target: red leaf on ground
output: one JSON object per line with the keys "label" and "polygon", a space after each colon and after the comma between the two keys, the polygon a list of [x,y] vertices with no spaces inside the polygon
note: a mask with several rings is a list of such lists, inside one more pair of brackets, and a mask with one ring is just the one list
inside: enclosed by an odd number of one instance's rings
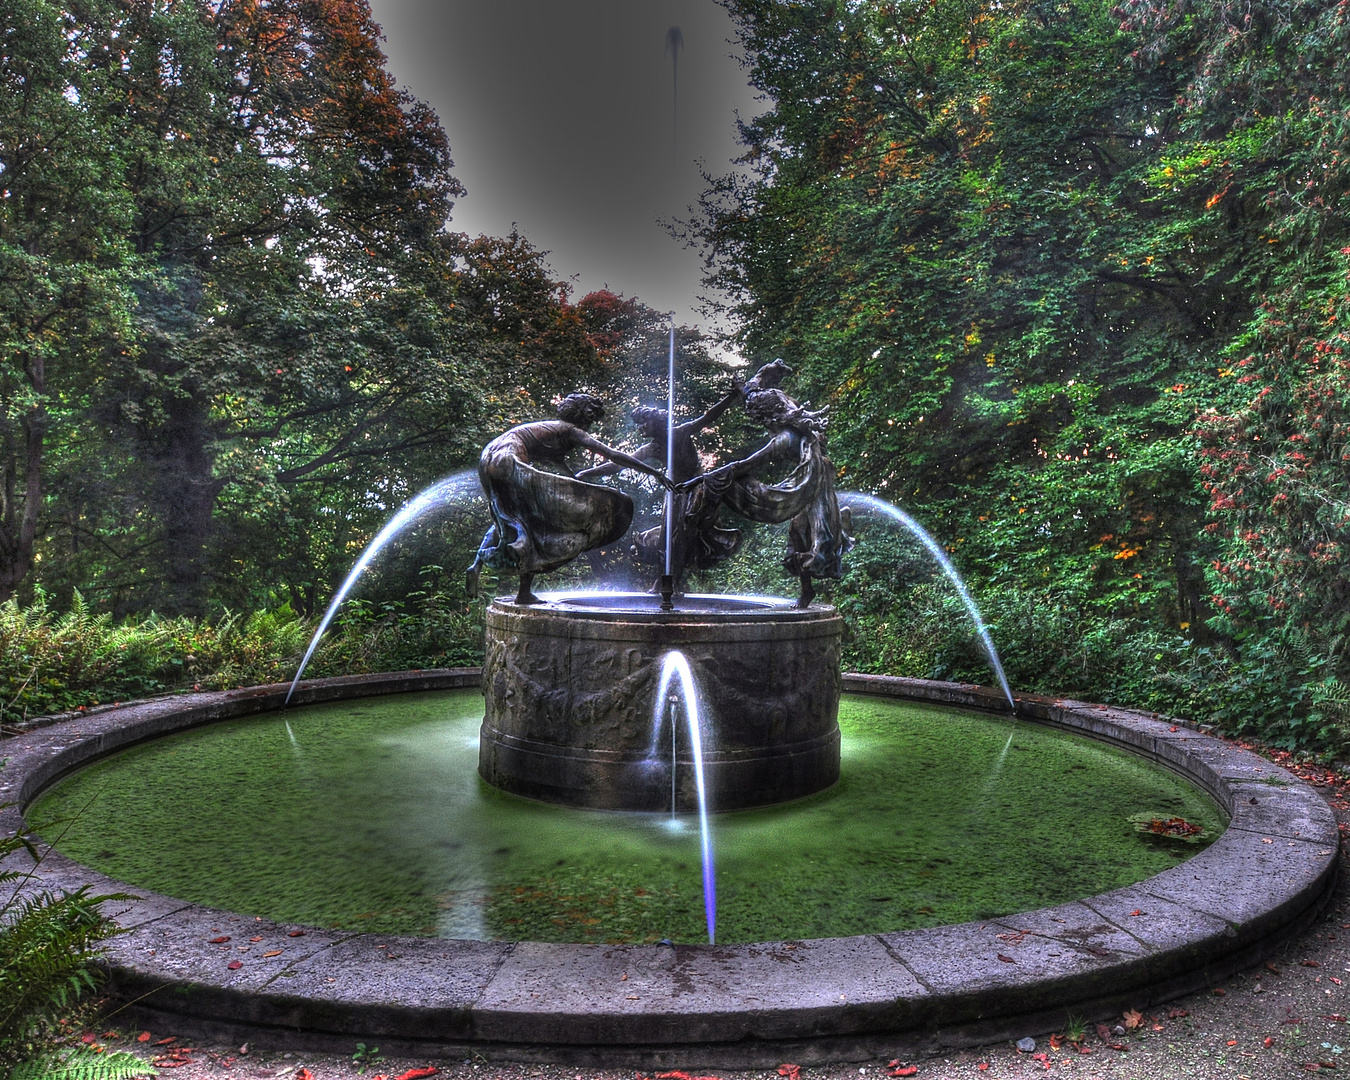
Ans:
{"label": "red leaf on ground", "polygon": [[148,1042],[152,1037],[150,1031],[143,1031],[136,1037],[136,1041],[141,1042]]}
{"label": "red leaf on ground", "polygon": [[295,1080],[314,1080],[313,1074],[306,1067],[300,1067],[295,1074]]}
{"label": "red leaf on ground", "polygon": [[1010,963],[1017,963],[1012,957],[1002,954],[996,954],[999,961]]}
{"label": "red leaf on ground", "polygon": [[1213,995],[1218,996],[1226,996],[1226,989],[1221,987],[1217,987],[1212,990]]}
{"label": "red leaf on ground", "polygon": [[302,930],[294,930],[290,932],[289,931],[288,936],[293,938],[303,936],[305,936],[306,931]]}
{"label": "red leaf on ground", "polygon": [[1130,914],[1131,917],[1136,917],[1141,916],[1145,914],[1142,910],[1138,909],[1134,909]]}
{"label": "red leaf on ground", "polygon": [[778,1066],[777,1071],[778,1075],[788,1078],[788,1080],[799,1080],[800,1072],[800,1065],[789,1063],[785,1063]]}
{"label": "red leaf on ground", "polygon": [[159,1046],[167,1046],[177,1041],[177,1037],[168,1037],[157,1041],[154,1045]]}
{"label": "red leaf on ground", "polygon": [[241,961],[237,960],[232,960],[227,966],[228,970],[238,970],[243,966]]}
{"label": "red leaf on ground", "polygon": [[1301,962],[1301,966],[1313,968],[1317,968],[1321,966],[1320,962],[1309,959]]}
{"label": "red leaf on ground", "polygon": [[395,1080],[420,1080],[425,1077],[429,1077],[437,1074],[439,1070],[435,1067],[428,1066],[409,1070],[399,1075]]}
{"label": "red leaf on ground", "polygon": [[912,1065],[892,1070],[890,1075],[896,1077],[909,1077],[918,1074],[918,1067]]}
{"label": "red leaf on ground", "polygon": [[989,1062],[981,1062],[976,1065],[976,1069],[980,1071],[987,1071],[990,1067]]}
{"label": "red leaf on ground", "polygon": [[92,1033],[84,1033],[81,1037],[81,1042],[85,1044],[93,1044],[96,1040],[96,1036]]}
{"label": "red leaf on ground", "polygon": [[1062,1035],[1058,1034],[1055,1034],[1050,1036],[1048,1041],[1051,1049],[1054,1050],[1059,1050],[1063,1043],[1064,1039]]}
{"label": "red leaf on ground", "polygon": [[231,937],[228,935],[223,935],[210,939],[208,943],[215,944],[222,944],[230,941]]}
{"label": "red leaf on ground", "polygon": [[1263,1046],[1268,1049],[1274,1045],[1274,1038],[1271,1036],[1266,1036],[1263,1040]]}
{"label": "red leaf on ground", "polygon": [[1095,1025],[1095,1029],[1098,1036],[1103,1042],[1110,1042],[1112,1038],[1112,1033],[1110,1027],[1105,1024],[1099,1023]]}
{"label": "red leaf on ground", "polygon": [[1168,1019],[1177,1019],[1185,1017],[1189,1015],[1188,1010],[1180,1008],[1171,1008],[1168,1012]]}
{"label": "red leaf on ground", "polygon": [[1323,1018],[1337,1022],[1347,1022],[1347,1017],[1340,1014],[1332,1013],[1334,1014],[1324,1014],[1322,1018]]}

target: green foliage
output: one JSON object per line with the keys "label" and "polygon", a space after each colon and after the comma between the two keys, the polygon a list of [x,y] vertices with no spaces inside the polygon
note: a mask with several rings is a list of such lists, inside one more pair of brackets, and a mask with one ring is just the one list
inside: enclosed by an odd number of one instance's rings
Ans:
{"label": "green foliage", "polygon": [[[291,680],[315,627],[286,606],[247,615],[227,612],[214,621],[154,616],[115,623],[108,613],[92,614],[77,595],[71,611],[57,615],[44,597],[26,608],[11,600],[0,607],[0,723],[17,723],[32,717],[189,688],[215,690]],[[311,677],[415,668],[474,666],[482,661],[482,603],[469,605],[461,591],[456,596],[437,589],[415,591],[398,601],[349,600],[316,653],[306,674]]]}
{"label": "green foliage", "polygon": [[[27,1062],[18,1069],[38,1069],[36,1062],[52,1063],[50,1043],[58,1016],[97,984],[92,964],[102,942],[117,930],[100,912],[98,906],[107,901],[128,898],[121,894],[94,896],[85,888],[59,895],[31,887],[37,883],[22,869],[0,870],[0,887],[9,893],[0,908],[0,1062]],[[25,852],[37,862],[37,853],[26,837],[17,834],[0,840],[0,860]],[[40,1072],[35,1075],[62,1075]]]}
{"label": "green foliage", "polygon": [[84,1048],[76,1048],[60,1053],[56,1053],[26,1061],[14,1067],[8,1075],[8,1080],[133,1080],[157,1075],[157,1070],[134,1054],[127,1052],[100,1053]]}
{"label": "green foliage", "polygon": [[[886,0],[784,6],[769,0],[730,0],[751,77],[770,105],[741,127],[748,173],[713,179],[694,231],[705,244],[749,354],[785,356],[799,367],[799,392],[832,406],[831,451],[844,483],[896,500],[929,525],[971,580],[1015,683],[1177,711],[1293,744],[1332,747],[1346,742],[1346,612],[1345,347],[1350,11],[1300,1],[1245,15],[1218,0],[1041,3],[897,5]],[[851,660],[870,669],[983,678],[979,654],[942,587],[862,577]]]}

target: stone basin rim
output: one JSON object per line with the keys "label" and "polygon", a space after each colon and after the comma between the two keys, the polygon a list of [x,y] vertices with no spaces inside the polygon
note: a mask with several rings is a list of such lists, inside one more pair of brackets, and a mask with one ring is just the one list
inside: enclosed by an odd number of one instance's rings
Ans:
{"label": "stone basin rim", "polygon": [[[127,932],[113,938],[105,962],[114,991],[130,1001],[139,1022],[178,1033],[250,1038],[304,1050],[348,1050],[358,1040],[377,1039],[386,1052],[452,1057],[474,1052],[496,1058],[582,1065],[747,1068],[912,1056],[1053,1029],[1072,1011],[1088,1019],[1148,1006],[1204,987],[1265,957],[1311,922],[1329,897],[1340,862],[1335,816],[1314,789],[1266,760],[1158,715],[1037,695],[1017,695],[1018,718],[1108,742],[1176,771],[1209,792],[1230,816],[1230,827],[1201,854],[1142,882],[1078,901],[977,923],[854,937],[722,946],[574,945],[393,937],[278,924],[137,890],[49,850],[30,887],[135,893],[139,898],[110,909]],[[281,685],[180,695],[35,721],[30,730],[5,740],[0,785],[4,829],[22,828],[21,811],[61,776],[130,745],[198,725],[276,710],[288,687]],[[297,690],[298,704],[479,685],[479,669],[445,669],[306,681]],[[843,691],[1007,713],[1006,700],[993,688],[883,676],[845,675]],[[232,925],[264,938],[233,972],[209,938]]]}

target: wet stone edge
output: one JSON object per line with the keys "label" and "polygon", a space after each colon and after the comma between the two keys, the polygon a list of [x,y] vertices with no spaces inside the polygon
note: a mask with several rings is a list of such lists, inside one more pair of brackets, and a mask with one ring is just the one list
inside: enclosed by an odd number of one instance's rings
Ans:
{"label": "wet stone edge", "polygon": [[[387,1050],[634,1067],[690,1065],[739,1068],[873,1058],[879,1053],[923,1053],[1050,1029],[1071,1010],[1083,1017],[1148,1006],[1213,983],[1267,955],[1314,919],[1335,883],[1340,841],[1334,816],[1318,794],[1287,771],[1166,717],[1076,701],[1023,694],[1016,699],[1018,717],[1112,743],[1181,773],[1210,793],[1232,819],[1226,832],[1196,857],[1133,886],[1070,903],[979,923],[856,937],[719,946],[616,946],[462,941],[342,932],[279,924],[133,889],[49,850],[25,889],[132,893],[138,898],[108,908],[127,932],[112,939],[105,961],[114,988],[143,1020],[180,1032],[250,1037],[305,1049],[348,1049],[358,1039],[380,1038]],[[277,685],[148,700],[66,717],[3,740],[0,829],[22,828],[21,810],[60,776],[121,748],[189,727],[281,708],[288,687]],[[294,704],[480,685],[479,669],[447,669],[306,681]],[[842,679],[845,692],[1008,712],[1000,691],[973,685],[851,674]],[[232,932],[263,938],[248,954],[226,954],[209,940]]]}

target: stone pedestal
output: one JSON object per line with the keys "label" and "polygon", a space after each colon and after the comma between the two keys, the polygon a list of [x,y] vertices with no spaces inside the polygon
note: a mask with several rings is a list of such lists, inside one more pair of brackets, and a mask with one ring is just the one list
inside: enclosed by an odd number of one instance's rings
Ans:
{"label": "stone pedestal", "polygon": [[[545,604],[522,606],[500,597],[489,606],[483,684],[487,710],[480,737],[480,775],[502,790],[544,801],[589,808],[655,811],[670,809],[672,783],[669,727],[654,747],[654,711],[663,655],[672,650],[683,652],[693,671],[704,710],[704,755],[710,810],[732,810],[785,802],[829,788],[839,778],[840,615],[826,604],[799,610],[786,601],[738,597],[681,597],[672,612],[660,612],[657,598],[646,594],[551,594]],[[675,789],[678,810],[696,809],[696,793],[687,728],[681,723],[676,742]]]}

